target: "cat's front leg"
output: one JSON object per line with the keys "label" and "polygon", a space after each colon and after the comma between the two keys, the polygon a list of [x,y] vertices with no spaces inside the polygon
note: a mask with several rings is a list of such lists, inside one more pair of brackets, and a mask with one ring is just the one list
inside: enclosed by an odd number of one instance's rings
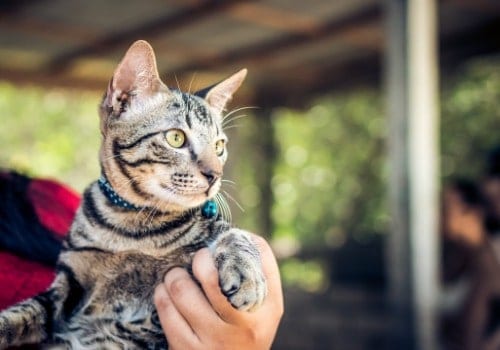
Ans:
{"label": "cat's front leg", "polygon": [[261,260],[258,248],[248,233],[240,229],[233,228],[221,233],[210,247],[212,252],[219,275],[219,284],[223,293],[228,299],[232,306],[240,310],[246,310],[250,311],[255,309],[261,305],[267,293],[267,287],[262,268]]}
{"label": "cat's front leg", "polygon": [[52,305],[51,291],[48,291],[18,304],[0,313],[0,349],[5,349],[11,346],[29,343],[37,343],[45,339],[47,335],[47,326],[50,322]]}
{"label": "cat's front leg", "polygon": [[48,290],[36,296],[19,303],[7,309],[0,312],[0,350],[19,345],[44,342],[51,337],[55,322],[59,317],[66,299],[71,293],[71,289],[68,282],[68,276],[63,272],[59,272],[51,286]]}

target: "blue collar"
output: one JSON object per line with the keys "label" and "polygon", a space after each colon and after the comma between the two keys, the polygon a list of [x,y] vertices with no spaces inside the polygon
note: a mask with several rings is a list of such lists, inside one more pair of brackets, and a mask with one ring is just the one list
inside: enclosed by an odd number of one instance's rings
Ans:
{"label": "blue collar", "polygon": [[98,184],[101,191],[110,202],[119,207],[124,209],[133,210],[139,211],[141,208],[127,201],[117,194],[108,181],[104,175],[100,175],[102,176],[98,180]]}
{"label": "blue collar", "polygon": [[[144,207],[139,207],[127,201],[117,194],[109,182],[104,175],[100,175],[102,176],[98,180],[98,184],[101,191],[110,202],[115,205],[123,209],[139,211]],[[216,202],[213,200],[207,200],[201,208],[201,212],[204,217],[208,219],[215,217],[218,213],[218,208]]]}

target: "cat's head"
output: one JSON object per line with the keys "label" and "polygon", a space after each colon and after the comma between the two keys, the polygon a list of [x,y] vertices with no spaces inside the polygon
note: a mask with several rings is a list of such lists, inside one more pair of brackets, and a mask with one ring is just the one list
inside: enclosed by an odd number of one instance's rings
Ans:
{"label": "cat's head", "polygon": [[224,164],[227,158],[226,142],[227,138],[222,129],[222,113],[226,104],[243,81],[246,75],[246,69],[242,70],[223,81],[195,94],[184,93],[167,87],[159,78],[154,51],[146,41],[137,41],[129,49],[114,73],[100,107],[101,127],[103,141],[100,153],[100,160],[103,172],[116,192],[126,200],[137,206],[155,207],[165,211],[180,211],[198,206],[216,195],[220,187]]}

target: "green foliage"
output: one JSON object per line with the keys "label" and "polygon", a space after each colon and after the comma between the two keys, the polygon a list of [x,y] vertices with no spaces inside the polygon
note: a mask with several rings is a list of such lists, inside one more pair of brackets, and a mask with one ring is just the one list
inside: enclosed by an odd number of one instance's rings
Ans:
{"label": "green foliage", "polygon": [[475,61],[463,68],[445,88],[442,97],[442,121],[441,128],[442,160],[442,168],[443,176],[455,175],[479,177],[484,168],[485,154],[494,146],[500,144],[500,60],[496,59]]}
{"label": "green foliage", "polygon": [[281,155],[275,165],[275,174],[272,180],[275,202],[272,213],[276,229],[273,237],[279,240],[284,237],[297,239],[302,245],[315,246],[327,244],[335,245],[344,240],[346,236],[353,235],[358,239],[366,238],[367,234],[385,232],[388,219],[385,208],[385,176],[384,172],[385,152],[385,122],[380,97],[375,93],[366,91],[351,93],[346,95],[323,98],[310,109],[304,113],[288,110],[278,110],[274,119],[275,132]]}
{"label": "green foliage", "polygon": [[13,168],[34,176],[51,177],[64,181],[76,189],[81,191],[88,183],[99,175],[97,156],[100,134],[99,135],[97,108],[99,98],[97,94],[51,90],[31,87],[19,88],[6,83],[0,83],[0,107],[2,122],[0,129],[0,163],[2,167]]}
{"label": "green foliage", "polygon": [[324,269],[321,262],[316,260],[302,261],[294,258],[290,258],[283,262],[280,267],[282,278],[287,285],[293,285],[309,292],[319,292],[323,290],[327,287],[324,274]]}
{"label": "green foliage", "polygon": [[[263,196],[261,187],[259,188],[257,179],[260,168],[255,164],[259,164],[258,158],[259,156],[256,145],[258,141],[259,130],[255,115],[248,113],[248,111],[244,111],[237,113],[238,119],[229,124],[227,130],[229,140],[228,149],[228,160],[225,167],[224,174],[224,178],[232,181],[235,183],[223,183],[222,190],[227,191],[226,197],[232,209],[233,220],[240,226],[252,231],[263,234],[262,230],[261,221],[259,217],[259,206],[261,205]],[[236,205],[235,200],[241,207]]]}

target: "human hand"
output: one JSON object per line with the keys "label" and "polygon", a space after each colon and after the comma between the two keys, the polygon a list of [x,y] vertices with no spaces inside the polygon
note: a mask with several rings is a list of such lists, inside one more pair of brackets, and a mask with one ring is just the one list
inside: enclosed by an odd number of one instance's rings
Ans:
{"label": "human hand", "polygon": [[253,312],[244,312],[234,309],[220,290],[217,271],[214,265],[212,257],[208,249],[202,249],[196,253],[193,262],[193,273],[202,286],[203,292],[185,270],[180,268],[173,269],[165,276],[165,281],[156,288],[154,300],[163,329],[166,334],[170,349],[176,350],[219,349],[236,349],[240,350],[251,349],[269,349],[275,336],[281,318],[284,310],[282,292],[279,272],[275,258],[269,246],[265,240],[257,236],[252,236],[261,254],[263,270],[267,280],[268,288],[268,294],[261,307]]}

